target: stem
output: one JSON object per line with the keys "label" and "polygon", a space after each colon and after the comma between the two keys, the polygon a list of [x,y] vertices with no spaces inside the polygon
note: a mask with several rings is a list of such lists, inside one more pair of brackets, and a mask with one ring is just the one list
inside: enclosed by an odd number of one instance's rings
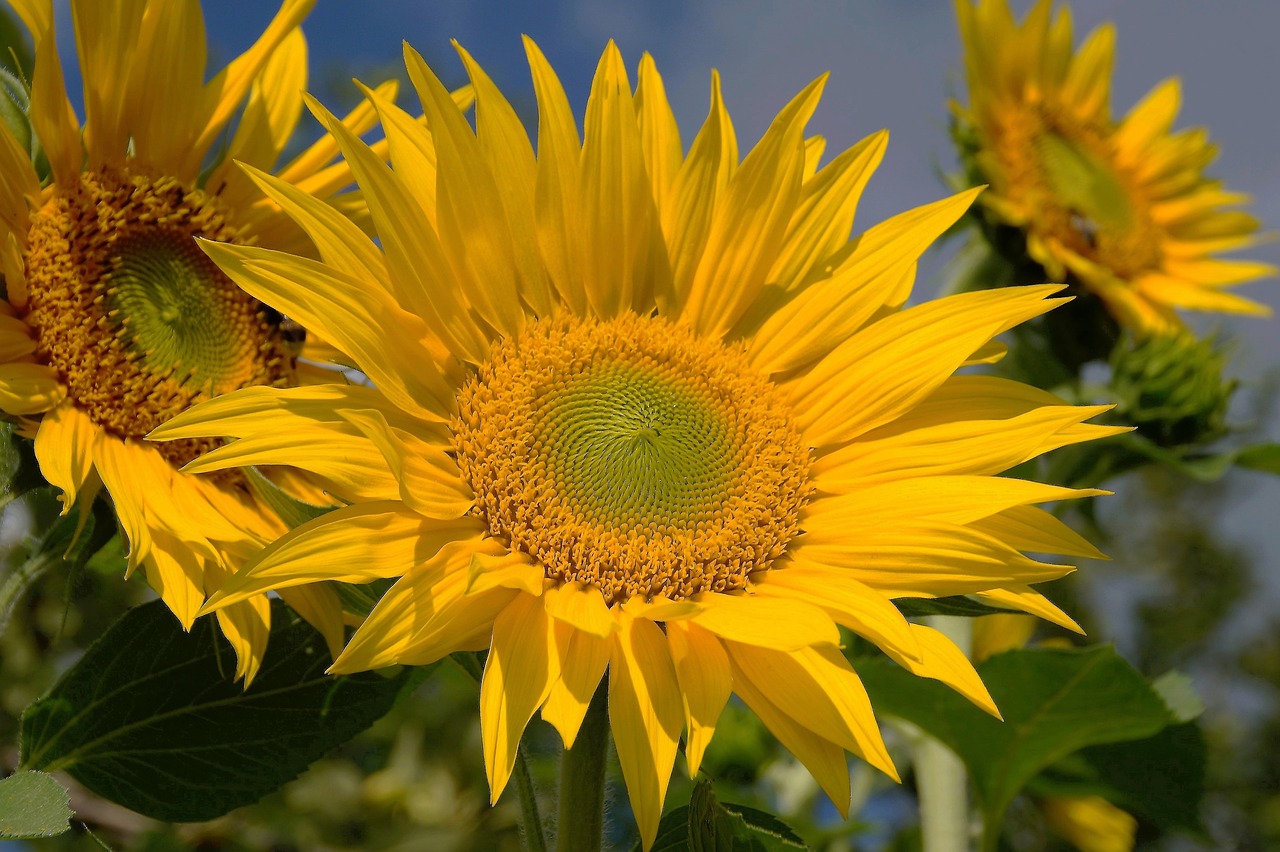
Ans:
{"label": "stem", "polygon": [[602,847],[602,836],[605,784],[605,768],[609,742],[607,695],[607,678],[600,683],[590,704],[573,746],[562,753],[557,844],[557,852],[598,852]]}
{"label": "stem", "polygon": [[529,770],[524,747],[522,743],[518,750],[514,770],[514,775],[521,805],[521,817],[524,841],[528,852],[547,852],[547,845],[538,806],[536,793]]}
{"label": "stem", "polygon": [[[914,750],[924,852],[966,852],[970,847],[969,815],[967,781],[964,765],[954,753],[939,741],[923,735]],[[954,616],[931,616],[926,619],[927,623],[951,639],[967,656],[970,652],[972,643],[972,624],[969,618]]]}
{"label": "stem", "polygon": [[9,620],[18,601],[25,591],[48,569],[61,561],[60,554],[41,554],[23,561],[0,585],[0,637],[4,634]]}

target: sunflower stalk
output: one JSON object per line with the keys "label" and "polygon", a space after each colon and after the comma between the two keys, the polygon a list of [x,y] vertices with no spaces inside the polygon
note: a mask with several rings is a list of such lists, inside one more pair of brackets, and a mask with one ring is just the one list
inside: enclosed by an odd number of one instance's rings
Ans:
{"label": "sunflower stalk", "polygon": [[[914,748],[914,758],[920,807],[923,852],[967,852],[970,848],[970,819],[968,799],[968,783],[964,765],[954,753],[942,743],[923,735]],[[947,636],[968,656],[972,646],[972,623],[970,618],[956,616],[931,616],[924,619],[930,626]]]}
{"label": "sunflower stalk", "polygon": [[565,749],[562,755],[556,852],[588,852],[602,848],[605,777],[609,740],[609,728],[606,675],[593,697],[572,748]]}

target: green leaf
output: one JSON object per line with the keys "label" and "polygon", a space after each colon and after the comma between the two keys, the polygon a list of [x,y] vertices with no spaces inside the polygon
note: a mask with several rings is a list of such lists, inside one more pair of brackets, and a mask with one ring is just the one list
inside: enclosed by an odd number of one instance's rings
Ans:
{"label": "green leaf", "polygon": [[1020,613],[1016,610],[996,607],[962,596],[937,598],[902,598],[891,601],[905,617],[918,617],[934,615],[945,615],[967,617],[975,617],[1005,613]]}
{"label": "green leaf", "polygon": [[1038,795],[1061,796],[1098,795],[1164,831],[1186,831],[1196,834],[1203,832],[1199,805],[1205,789],[1206,747],[1199,726],[1193,722],[1170,726],[1146,739],[1089,747],[1055,765],[1033,781],[1029,788]]}
{"label": "green leaf", "polygon": [[254,467],[247,467],[243,469],[257,497],[279,516],[288,528],[292,529],[334,510],[336,506],[318,506],[298,500],[270,480]]}
{"label": "green leaf", "polygon": [[50,775],[37,771],[21,771],[0,781],[0,840],[28,839],[55,836],[68,831],[73,812],[69,806],[69,792]]}
{"label": "green leaf", "polygon": [[79,508],[57,518],[41,538],[31,546],[27,556],[8,572],[0,582],[0,636],[4,633],[14,608],[26,591],[47,571],[64,565],[71,573],[80,570],[94,553],[101,549],[115,532],[114,522],[106,505],[99,501],[84,521],[84,526],[78,530],[80,519]]}
{"label": "green leaf", "polygon": [[1254,470],[1280,475],[1280,443],[1265,443],[1248,447],[1239,451],[1235,460],[1237,465]]}
{"label": "green leaf", "polygon": [[23,767],[66,771],[99,796],[148,816],[165,821],[204,821],[256,800],[298,775],[310,764],[381,717],[416,678],[404,669],[393,678],[374,673],[335,678],[323,674],[330,661],[320,634],[273,599],[271,641],[259,675],[247,690],[231,679],[234,655],[211,618],[200,618],[187,635],[162,602],[157,601],[133,609],[116,622],[49,691],[26,710],[21,721]]}
{"label": "green leaf", "polygon": [[809,849],[792,829],[772,815],[746,806],[719,802],[710,781],[702,780],[694,788],[690,803],[665,814],[659,825],[655,842],[650,852],[793,852]]}
{"label": "green leaf", "polygon": [[1038,772],[1055,762],[1087,746],[1149,738],[1174,721],[1158,693],[1108,645],[1082,649],[1021,649],[994,656],[977,667],[1004,718],[1003,722],[986,715],[943,684],[914,676],[887,662],[864,663],[857,667],[878,711],[907,720],[950,747],[964,761],[973,780],[989,826],[999,826],[1008,804]]}

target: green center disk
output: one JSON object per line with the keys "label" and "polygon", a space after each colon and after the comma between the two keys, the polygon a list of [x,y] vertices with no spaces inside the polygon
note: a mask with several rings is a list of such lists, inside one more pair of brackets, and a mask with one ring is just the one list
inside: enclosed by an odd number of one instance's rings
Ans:
{"label": "green center disk", "polygon": [[173,371],[175,379],[214,391],[243,373],[252,343],[241,336],[245,318],[237,315],[239,306],[228,279],[200,249],[189,234],[165,228],[150,228],[117,240],[108,279],[107,297],[109,309],[119,312],[120,322],[127,331],[131,348],[139,354],[146,369],[162,375]]}
{"label": "green center disk", "polygon": [[1128,231],[1135,225],[1136,217],[1126,188],[1107,163],[1092,151],[1056,133],[1046,131],[1037,138],[1036,149],[1039,160],[1049,186],[1065,207],[1085,217],[1102,231],[1121,232]]}
{"label": "green center disk", "polygon": [[632,529],[660,532],[691,530],[716,518],[730,494],[740,465],[733,426],[701,390],[665,372],[632,365],[604,364],[581,373],[544,398],[539,439],[549,472],[575,509],[596,522],[621,531]]}

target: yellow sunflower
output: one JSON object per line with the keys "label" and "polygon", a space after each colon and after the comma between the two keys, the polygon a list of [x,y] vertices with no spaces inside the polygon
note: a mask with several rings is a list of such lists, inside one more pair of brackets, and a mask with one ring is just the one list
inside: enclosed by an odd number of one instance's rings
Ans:
{"label": "yellow sunflower", "polygon": [[374,96],[390,146],[390,169],[318,104],[312,107],[340,145],[367,198],[380,245],[282,181],[254,171],[255,180],[316,240],[322,262],[255,247],[203,244],[210,256],[241,287],[340,345],[377,387],[248,388],[194,407],[151,434],[159,440],[236,439],[186,467],[213,472],[244,464],[294,465],[349,493],[374,474],[398,481],[398,493],[356,501],[284,535],[211,597],[206,612],[310,581],[397,579],[333,664],[334,673],[432,662],[458,650],[489,650],[480,694],[485,763],[494,800],[507,784],[524,727],[538,709],[571,747],[606,669],[610,726],[643,841],[652,844],[682,729],[690,773],[696,772],[726,700],[736,692],[847,810],[849,751],[896,777],[860,679],[842,654],[839,624],[867,638],[913,672],[948,683],[987,711],[997,712],[972,666],[942,634],[904,620],[890,598],[968,594],[1073,624],[1028,584],[1063,576],[1070,567],[1034,561],[1020,551],[1099,555],[1035,503],[1094,494],[993,475],[1052,448],[1115,432],[1082,422],[1105,409],[1068,406],[1049,394],[1005,379],[954,374],[964,364],[997,356],[993,336],[1056,305],[1056,285],[968,293],[905,309],[918,257],[972,202],[972,191],[905,213],[849,240],[859,193],[885,150],[886,133],[875,134],[818,168],[824,142],[803,135],[825,81],[815,81],[786,106],[744,160],[713,76],[710,113],[686,156],[657,71],[645,56],[634,94],[616,46],[605,49],[591,89],[582,141],[557,77],[534,45],[526,43],[539,107],[536,154],[514,109],[476,63],[460,49],[477,97],[476,133],[419,54],[406,50],[408,71],[425,107],[430,133]]}
{"label": "yellow sunflower", "polygon": [[[285,530],[259,505],[242,473],[198,478],[178,470],[212,443],[146,444],[141,437],[188,405],[245,385],[291,386],[298,383],[297,341],[281,317],[235,286],[198,248],[193,237],[269,245],[298,252],[315,252],[303,233],[230,160],[272,167],[301,116],[307,49],[299,26],[314,0],[286,0],[256,44],[205,83],[205,34],[198,0],[73,0],[71,7],[84,89],[85,121],[81,126],[69,103],[57,50],[51,0],[10,0],[35,40],[35,66],[31,77],[30,122],[49,168],[43,181],[28,148],[0,124],[0,263],[8,299],[0,305],[0,410],[22,420],[46,479],[63,491],[64,512],[87,507],[105,484],[130,545],[129,571],[141,564],[149,581],[186,628],[236,563]],[[269,626],[268,602],[261,595],[219,613],[220,624],[239,656],[237,675],[251,679],[260,662]],[[324,138],[279,173],[322,198],[352,182],[331,138]],[[332,590],[302,586],[286,594],[290,603],[341,647],[341,610]],[[343,123],[348,132],[364,132],[377,120],[367,103]],[[224,143],[226,158],[210,167],[211,151]],[[227,142],[225,129],[237,115],[240,121]],[[356,210],[352,195],[334,203]]]}
{"label": "yellow sunflower", "polygon": [[1254,245],[1259,222],[1236,206],[1249,199],[1203,174],[1218,152],[1202,128],[1171,132],[1181,102],[1178,79],[1163,81],[1118,122],[1110,114],[1110,84],[1115,32],[1109,24],[1096,29],[1074,53],[1071,16],[1065,7],[1052,14],[1052,0],[1039,0],[1019,26],[1004,0],[956,0],[971,103],[953,106],[979,179],[991,185],[982,202],[1000,223],[1024,230],[1028,254],[1057,282],[1071,275],[1099,296],[1119,322],[1141,334],[1162,333],[1182,327],[1175,308],[1267,316],[1269,308],[1231,293],[1229,288],[1276,273],[1270,264],[1218,258],[1217,254]]}

